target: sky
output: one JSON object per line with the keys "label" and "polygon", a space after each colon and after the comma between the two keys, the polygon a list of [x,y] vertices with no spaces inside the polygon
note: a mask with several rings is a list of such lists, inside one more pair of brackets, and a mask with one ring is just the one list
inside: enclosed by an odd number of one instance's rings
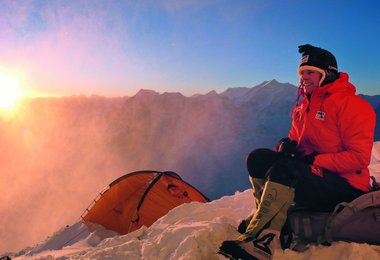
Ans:
{"label": "sky", "polygon": [[337,58],[339,70],[349,73],[351,82],[356,85],[358,93],[372,95],[380,93],[380,1],[361,1],[347,0],[325,1],[279,0],[275,1],[265,0],[141,0],[137,1],[121,0],[33,0],[0,0],[0,74],[15,75],[19,79],[23,92],[29,95],[45,96],[80,95],[132,96],[140,89],[150,89],[160,92],[180,92],[185,95],[202,94],[215,90],[219,93],[231,87],[252,87],[264,81],[273,79],[298,85],[297,69],[300,59],[298,45],[308,43],[330,50]]}

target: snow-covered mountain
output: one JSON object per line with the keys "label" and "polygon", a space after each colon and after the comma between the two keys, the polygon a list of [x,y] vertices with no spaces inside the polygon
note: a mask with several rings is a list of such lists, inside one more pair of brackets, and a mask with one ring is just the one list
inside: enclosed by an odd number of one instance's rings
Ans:
{"label": "snow-covered mountain", "polygon": [[27,100],[22,104],[16,117],[0,119],[0,173],[0,190],[5,191],[0,198],[0,232],[12,235],[0,238],[0,251],[17,249],[33,242],[41,241],[46,235],[77,218],[102,188],[123,174],[138,170],[149,169],[162,171],[169,170],[177,172],[182,178],[196,187],[209,198],[214,199],[250,188],[245,166],[245,157],[252,150],[259,147],[273,147],[278,139],[287,135],[290,124],[290,111],[296,95],[297,88],[289,84],[284,84],[274,80],[264,82],[252,88],[233,88],[219,94],[213,91],[206,94],[186,97],[179,93],[160,93],[150,90],[141,90],[133,97],[107,98],[96,96],[89,97],[81,96],[54,98],[39,98]]}
{"label": "snow-covered mountain", "polygon": [[[148,228],[143,227],[136,231],[122,236],[93,224],[90,231],[81,220],[59,230],[42,242],[34,246],[26,248],[16,253],[8,254],[15,259],[107,259],[206,259],[226,259],[222,256],[217,254],[218,248],[224,240],[233,239],[238,236],[236,227],[242,219],[255,210],[255,206],[251,188],[242,192],[238,192],[231,196],[226,196],[208,203],[201,203],[195,202],[188,204],[184,204],[172,210]],[[380,246],[355,243],[335,242],[330,246],[312,245],[305,251],[301,253],[289,250],[275,250],[274,259],[327,259],[380,259]],[[371,174],[379,179],[380,175],[380,142],[376,142],[373,149],[370,168]]]}
{"label": "snow-covered mountain", "polygon": [[220,94],[226,97],[232,101],[236,105],[240,106],[244,105],[253,101],[258,101],[261,96],[264,98],[260,100],[264,106],[274,102],[272,100],[279,101],[293,101],[295,97],[288,94],[294,92],[295,86],[291,84],[287,83],[280,83],[274,79],[270,81],[265,81],[258,85],[252,88],[243,87],[235,88],[230,88]]}
{"label": "snow-covered mountain", "polygon": [[376,118],[377,126],[376,124],[375,135],[375,140],[380,140],[380,95],[369,96],[367,95],[359,95],[369,102],[375,110],[377,116]]}

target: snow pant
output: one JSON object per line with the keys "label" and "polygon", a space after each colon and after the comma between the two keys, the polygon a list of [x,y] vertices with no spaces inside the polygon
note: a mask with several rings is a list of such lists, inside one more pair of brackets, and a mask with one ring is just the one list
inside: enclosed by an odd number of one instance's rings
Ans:
{"label": "snow pant", "polygon": [[292,158],[287,158],[283,153],[274,151],[269,149],[261,148],[251,152],[247,158],[247,167],[251,179],[264,179],[294,188],[295,192],[294,201],[297,207],[301,207],[310,211],[327,212],[333,211],[336,205],[341,202],[349,202],[365,193],[353,187],[347,181],[336,174],[326,169],[320,168],[318,169],[301,160]]}

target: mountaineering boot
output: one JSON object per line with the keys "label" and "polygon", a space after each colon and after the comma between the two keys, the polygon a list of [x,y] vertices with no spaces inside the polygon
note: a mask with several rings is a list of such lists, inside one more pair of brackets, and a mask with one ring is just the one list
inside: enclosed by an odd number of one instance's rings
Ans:
{"label": "mountaineering boot", "polygon": [[219,253],[230,259],[243,259],[264,260],[268,260],[272,259],[275,248],[280,248],[280,244],[279,240],[280,232],[273,230],[268,230],[264,229],[257,238],[244,241],[234,240],[224,241],[218,252]]}
{"label": "mountaineering boot", "polygon": [[260,204],[251,221],[249,224],[245,233],[239,237],[239,240],[244,240],[248,237],[256,237],[263,229],[267,224],[269,224],[268,228],[273,229],[280,231],[286,220],[287,216],[287,211],[289,207],[293,202],[294,196],[294,188],[281,184],[271,181],[269,181],[265,184]]}
{"label": "mountaineering boot", "polygon": [[[250,176],[249,175],[249,179],[252,185],[253,189],[253,195],[255,199],[256,206],[256,210],[257,209],[260,203],[261,198],[263,190],[263,187],[265,183],[267,180],[264,178],[254,178]],[[238,231],[239,233],[244,234],[253,216],[253,214],[250,214],[246,219],[242,220],[238,227]]]}
{"label": "mountaineering boot", "polygon": [[265,185],[262,196],[261,201],[257,210],[253,216],[249,224],[245,233],[239,236],[237,240],[224,241],[220,248],[219,253],[231,258],[236,259],[240,258],[245,259],[271,259],[275,248],[279,248],[279,238],[281,230],[286,221],[288,208],[293,203],[294,195],[294,188],[283,185],[269,180]]}
{"label": "mountaineering boot", "polygon": [[253,189],[253,195],[255,199],[256,206],[257,208],[260,203],[261,198],[263,191],[263,187],[265,183],[268,180],[265,178],[254,178],[250,176],[249,175],[249,179],[252,185]]}

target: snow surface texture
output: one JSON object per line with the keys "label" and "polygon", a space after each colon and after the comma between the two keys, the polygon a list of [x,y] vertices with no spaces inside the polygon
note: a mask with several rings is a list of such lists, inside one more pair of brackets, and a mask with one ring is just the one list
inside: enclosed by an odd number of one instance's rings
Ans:
{"label": "snow surface texture", "polygon": [[[188,204],[184,204],[172,210],[165,216],[161,218],[148,228],[144,227],[129,234],[121,236],[98,225],[93,224],[90,230],[80,221],[69,227],[65,227],[50,237],[44,242],[36,246],[27,248],[15,254],[10,255],[15,259],[57,259],[79,259],[103,259],[107,258],[118,259],[226,259],[216,253],[221,243],[225,240],[232,239],[238,236],[236,227],[255,207],[251,188],[242,192],[237,192],[232,196],[226,196],[208,203],[201,203],[195,202]],[[380,246],[356,243],[334,242],[331,247],[311,245],[307,251],[300,253],[289,250],[275,252],[274,259],[380,259]],[[380,180],[380,142],[376,142],[373,149],[370,168],[371,174]]]}

